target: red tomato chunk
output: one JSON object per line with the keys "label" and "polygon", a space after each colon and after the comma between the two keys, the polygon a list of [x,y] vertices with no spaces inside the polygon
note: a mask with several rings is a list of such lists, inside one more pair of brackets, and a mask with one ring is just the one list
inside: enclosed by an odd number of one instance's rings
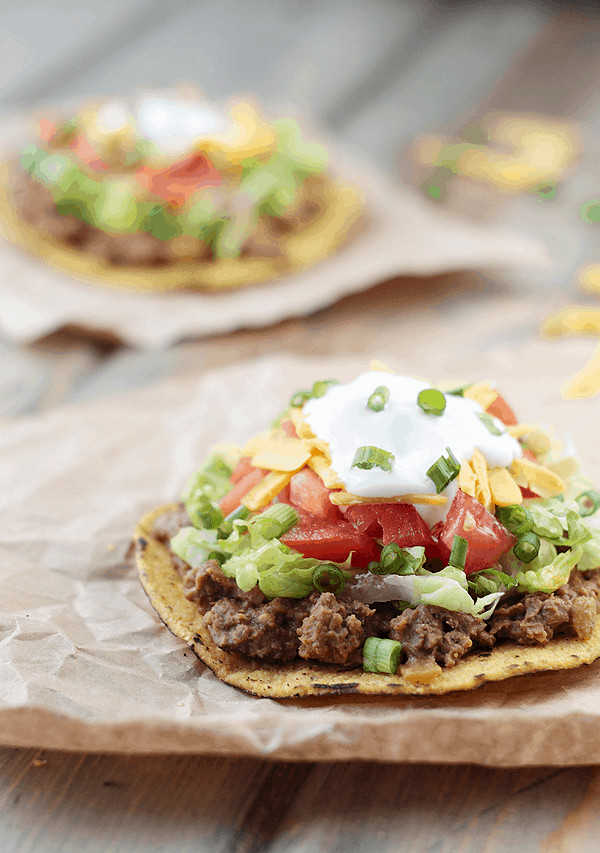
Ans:
{"label": "red tomato chunk", "polygon": [[369,562],[379,558],[379,550],[373,539],[366,534],[362,534],[351,524],[343,520],[323,520],[300,510],[301,521],[281,537],[281,542],[305,556],[325,561],[344,562],[352,551],[352,567],[366,568]]}
{"label": "red tomato chunk", "polygon": [[402,548],[421,546],[425,547],[426,556],[431,559],[440,557],[439,548],[430,531],[428,526],[413,505],[407,504],[377,504],[350,505],[345,514],[345,519],[351,523],[361,532],[368,533],[376,538],[381,538],[384,545],[395,542]]}
{"label": "red tomato chunk", "polygon": [[465,568],[466,575],[490,567],[517,541],[514,536],[474,498],[459,490],[452,503],[439,537],[439,543],[444,548],[446,561],[448,559],[455,534],[463,537],[468,543]]}
{"label": "red tomato chunk", "polygon": [[265,473],[262,469],[252,468],[252,470],[239,480],[227,494],[219,501],[219,506],[224,516],[234,511],[241,503],[244,496],[265,477]]}
{"label": "red tomato chunk", "polygon": [[506,426],[514,426],[519,422],[513,410],[503,397],[499,393],[495,400],[487,407],[486,412],[502,421]]}
{"label": "red tomato chunk", "polygon": [[332,520],[341,518],[341,513],[331,502],[329,498],[331,492],[322,482],[315,472],[305,467],[292,476],[289,485],[289,502],[295,507],[321,519],[328,519]]}

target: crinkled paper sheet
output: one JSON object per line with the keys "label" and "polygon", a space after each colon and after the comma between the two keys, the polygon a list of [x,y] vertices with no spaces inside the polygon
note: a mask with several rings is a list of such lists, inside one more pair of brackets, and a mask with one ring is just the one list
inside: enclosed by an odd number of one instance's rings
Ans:
{"label": "crinkled paper sheet", "polygon": [[[5,744],[125,752],[207,752],[318,760],[361,758],[394,761],[470,762],[501,765],[597,763],[600,759],[600,663],[563,673],[538,674],[443,697],[374,699],[347,697],[285,702],[252,697],[218,681],[158,620],[125,556],[135,522],[146,509],[178,496],[183,482],[215,441],[244,440],[261,428],[285,405],[291,391],[327,374],[349,379],[361,365],[270,357],[203,376],[187,376],[108,401],[54,410],[40,417],[4,422],[0,442],[0,741]],[[555,423],[560,433],[570,429],[588,471],[598,480],[598,401],[564,402],[556,391],[574,362],[582,358],[582,341],[562,345],[535,343],[514,352],[477,357],[478,375],[495,376],[524,419]],[[473,353],[467,358],[448,354],[442,366],[431,353],[395,367],[432,378],[472,376]]]}
{"label": "crinkled paper sheet", "polygon": [[[547,251],[537,239],[454,217],[406,188],[395,186],[388,176],[331,143],[332,160],[344,181],[358,186],[365,193],[368,224],[333,257],[306,270],[272,282],[221,293],[183,292],[163,294],[139,294],[111,289],[79,281],[45,266],[41,261],[0,239],[0,330],[7,338],[27,344],[57,329],[69,325],[114,336],[141,348],[161,348],[183,338],[230,332],[239,328],[268,326],[289,317],[304,316],[386,279],[410,275],[430,275],[454,270],[544,266],[549,263]],[[4,150],[20,135],[16,119],[6,118],[1,132]]]}

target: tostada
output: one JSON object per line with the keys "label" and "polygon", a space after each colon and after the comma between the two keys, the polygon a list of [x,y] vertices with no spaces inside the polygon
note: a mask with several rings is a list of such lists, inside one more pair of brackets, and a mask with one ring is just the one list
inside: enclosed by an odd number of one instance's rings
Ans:
{"label": "tostada", "polygon": [[226,107],[210,102],[190,88],[148,93],[136,98],[105,100],[83,105],[77,113],[39,119],[35,138],[5,170],[0,219],[5,236],[58,268],[101,283],[150,291],[189,287],[215,289],[235,287],[268,280],[315,263],[338,250],[361,215],[362,202],[358,191],[336,178],[328,168],[328,153],[321,144],[304,139],[297,122],[287,117],[268,121],[253,104],[241,100]]}
{"label": "tostada", "polygon": [[136,531],[137,561],[143,586],[161,619],[224,681],[261,696],[286,697],[348,692],[375,694],[440,694],[530,672],[577,667],[600,657],[600,561],[599,494],[547,429],[519,422],[506,400],[487,381],[445,388],[376,367],[348,383],[317,380],[311,390],[295,393],[288,408],[269,429],[239,447],[217,447],[186,485],[181,502],[157,508],[143,518]]}

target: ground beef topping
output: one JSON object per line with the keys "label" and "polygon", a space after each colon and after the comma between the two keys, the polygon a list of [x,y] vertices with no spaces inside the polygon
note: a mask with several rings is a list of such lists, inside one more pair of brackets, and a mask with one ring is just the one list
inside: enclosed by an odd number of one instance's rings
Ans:
{"label": "ground beef topping", "polygon": [[595,625],[600,593],[600,572],[591,573],[587,576],[575,571],[568,583],[552,594],[540,593],[523,594],[508,593],[501,601],[489,622],[489,631],[495,637],[509,640],[525,645],[533,645],[546,644],[556,635],[576,636],[584,641],[590,637]]}
{"label": "ground beef topping", "polygon": [[490,648],[494,642],[494,638],[488,631],[485,621],[469,614],[447,610],[441,607],[428,605],[420,605],[414,609],[408,609],[391,621],[390,638],[401,642],[409,666],[426,661],[445,667],[452,667],[468,652],[474,648]]}
{"label": "ground beef topping", "polygon": [[226,577],[216,560],[208,560],[198,568],[193,568],[186,565],[187,570],[183,576],[185,594],[188,599],[196,604],[202,612],[207,611],[221,599],[237,600],[255,606],[262,604],[267,600],[259,588],[255,587],[248,591],[241,590],[233,579]]}
{"label": "ground beef topping", "polygon": [[299,644],[297,630],[298,622],[306,612],[307,600],[294,601],[289,599],[277,598],[256,607],[247,602],[225,599],[218,600],[203,618],[214,642],[224,650],[239,653],[255,658],[289,661],[297,656]]}
{"label": "ground beef topping", "polygon": [[302,623],[298,631],[300,642],[298,653],[300,657],[344,665],[359,665],[362,661],[362,647],[368,635],[368,624],[375,615],[375,610],[361,602],[356,601],[347,603],[339,601],[333,593],[322,593]]}

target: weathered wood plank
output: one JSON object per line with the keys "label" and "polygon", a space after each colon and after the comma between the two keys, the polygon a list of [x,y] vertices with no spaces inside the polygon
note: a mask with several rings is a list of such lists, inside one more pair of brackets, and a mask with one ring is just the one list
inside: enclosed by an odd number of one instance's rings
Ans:
{"label": "weathered wood plank", "polygon": [[9,853],[98,853],[105,850],[152,853],[160,851],[271,851],[277,853],[309,850],[348,853],[369,849],[475,853],[479,851],[529,853],[543,848],[548,851],[596,849],[568,846],[568,828],[572,823],[579,837],[600,844],[600,827],[592,812],[598,787],[598,771],[593,768],[497,770],[487,768],[413,765],[270,763],[250,759],[78,755],[3,748],[0,752],[0,847]]}

